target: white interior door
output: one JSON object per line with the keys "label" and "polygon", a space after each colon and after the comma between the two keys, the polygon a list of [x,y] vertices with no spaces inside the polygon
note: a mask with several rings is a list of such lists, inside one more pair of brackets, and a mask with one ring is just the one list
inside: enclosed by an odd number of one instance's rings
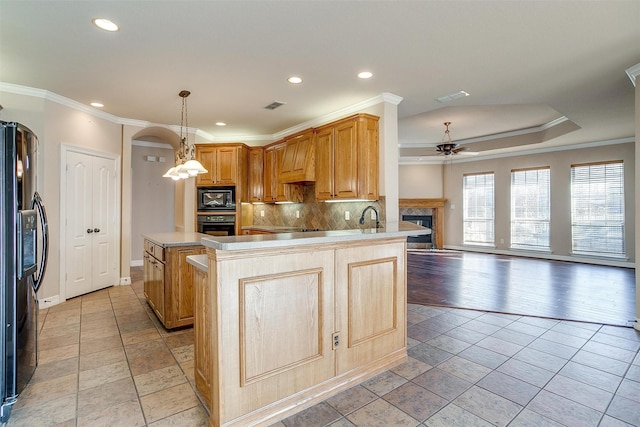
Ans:
{"label": "white interior door", "polygon": [[117,284],[117,224],[116,163],[113,159],[67,150],[66,160],[65,211],[66,211],[65,286],[66,299]]}

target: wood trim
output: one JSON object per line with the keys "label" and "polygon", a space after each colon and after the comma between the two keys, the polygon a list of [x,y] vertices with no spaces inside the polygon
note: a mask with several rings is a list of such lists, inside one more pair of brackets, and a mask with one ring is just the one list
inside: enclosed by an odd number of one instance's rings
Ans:
{"label": "wood trim", "polygon": [[399,199],[399,208],[429,208],[435,210],[435,244],[438,249],[442,249],[444,240],[444,206],[447,199],[445,198],[427,198],[423,199]]}

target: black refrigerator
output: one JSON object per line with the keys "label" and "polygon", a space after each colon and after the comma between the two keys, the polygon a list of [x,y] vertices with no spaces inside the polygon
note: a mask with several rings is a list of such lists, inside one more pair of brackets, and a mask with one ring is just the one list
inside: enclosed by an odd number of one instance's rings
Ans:
{"label": "black refrigerator", "polygon": [[12,406],[31,378],[37,365],[37,322],[38,308],[37,291],[41,284],[46,266],[48,247],[48,228],[45,210],[37,190],[36,178],[38,145],[38,139],[28,128],[17,123],[0,121],[0,216],[0,343],[1,359],[0,372],[1,390],[0,423],[8,420]]}

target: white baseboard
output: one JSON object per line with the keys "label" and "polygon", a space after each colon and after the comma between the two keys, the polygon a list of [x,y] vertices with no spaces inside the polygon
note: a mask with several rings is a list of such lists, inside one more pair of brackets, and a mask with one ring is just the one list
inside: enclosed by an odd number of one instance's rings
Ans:
{"label": "white baseboard", "polygon": [[480,247],[448,245],[444,245],[444,249],[456,250],[470,252],[476,252],[523,257],[536,258],[559,261],[563,261],[587,264],[591,264],[609,266],[629,268],[635,268],[635,263],[627,261],[619,261],[614,259],[604,258],[597,258],[574,256],[557,255],[547,252],[540,253],[533,251],[529,251],[517,250],[519,251],[503,250],[486,247]]}
{"label": "white baseboard", "polygon": [[56,305],[62,302],[60,299],[59,295],[54,296],[41,299],[38,300],[39,304],[39,308],[42,309],[48,308]]}
{"label": "white baseboard", "polygon": [[128,277],[121,277],[120,280],[119,285],[131,285],[131,278],[130,276]]}
{"label": "white baseboard", "polygon": [[132,267],[136,267],[143,266],[143,260],[141,259],[139,260],[131,260],[130,262],[130,266]]}

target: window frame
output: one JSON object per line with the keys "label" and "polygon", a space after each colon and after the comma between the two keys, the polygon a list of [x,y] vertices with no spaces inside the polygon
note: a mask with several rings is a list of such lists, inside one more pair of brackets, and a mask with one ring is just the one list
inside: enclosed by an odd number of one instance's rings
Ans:
{"label": "window frame", "polygon": [[[543,251],[550,252],[551,248],[550,234],[551,220],[551,166],[540,166],[527,168],[512,169],[510,177],[510,249],[523,250]],[[536,172],[534,192],[529,192],[530,186],[527,181],[529,173],[534,171]],[[525,189],[521,194],[517,194],[517,186],[521,185],[516,180],[521,173],[526,173],[522,185]],[[535,237],[536,233],[517,233],[517,230],[527,229],[544,230],[537,233],[539,237]],[[524,197],[525,210],[527,214],[519,217],[518,213],[521,208],[522,200],[517,199]],[[546,171],[546,176],[541,181],[540,172]],[[541,240],[544,244],[535,244]],[[529,199],[536,198],[535,203]],[[532,216],[527,213],[534,211]],[[544,202],[541,209],[541,201]]]}
{"label": "window frame", "polygon": [[[468,173],[463,175],[463,245],[486,246],[495,246],[495,174],[492,170],[486,172]],[[479,177],[482,176],[491,176],[491,189],[490,198],[487,194],[475,195],[475,202],[473,208],[469,205],[469,191],[480,189],[479,187],[467,188],[467,179],[470,177]],[[476,213],[483,212],[491,215],[471,216],[467,215],[472,208]],[[470,235],[482,235],[486,236],[483,240],[471,239]],[[481,206],[476,202],[484,201]],[[485,227],[477,227],[483,223]],[[487,182],[485,178],[484,183],[485,188]],[[484,228],[484,232],[477,230]],[[475,231],[467,231],[471,230],[475,229]]]}
{"label": "window frame", "polygon": [[[624,160],[613,160],[612,161],[594,162],[579,164],[572,164],[570,180],[571,190],[571,242],[572,254],[586,256],[618,258],[626,258],[626,229]],[[588,168],[588,179],[581,178],[577,181],[578,169]],[[609,178],[608,170],[610,165],[616,165],[619,170],[614,177]],[[600,179],[590,179],[597,172],[592,169],[603,166],[604,170]],[[588,196],[576,194],[579,189],[579,185],[586,186],[590,192]],[[595,241],[599,241],[604,243],[587,245]],[[612,242],[616,242],[617,250]],[[612,238],[612,233],[618,237]]]}

